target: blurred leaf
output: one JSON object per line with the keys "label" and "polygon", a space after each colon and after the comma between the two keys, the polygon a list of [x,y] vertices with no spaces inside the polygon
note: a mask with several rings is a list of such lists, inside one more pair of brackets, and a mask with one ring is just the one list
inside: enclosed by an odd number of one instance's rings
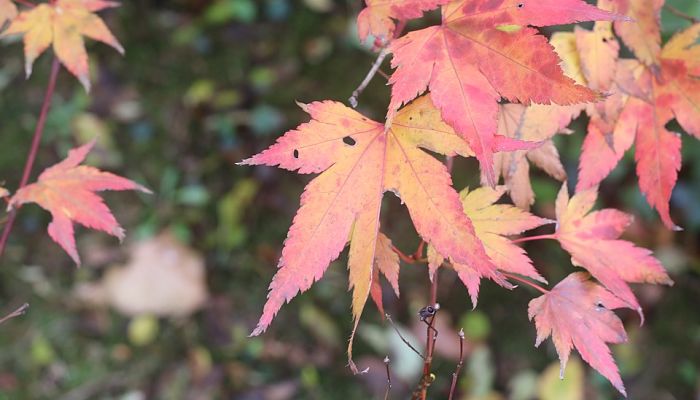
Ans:
{"label": "blurred leaf", "polygon": [[257,14],[255,2],[251,0],[218,0],[206,10],[204,18],[207,23],[214,24],[222,24],[232,20],[248,23],[255,21]]}
{"label": "blurred leaf", "polygon": [[130,343],[136,346],[144,346],[153,342],[158,335],[159,327],[158,321],[154,316],[145,314],[147,315],[139,315],[131,320],[128,327],[128,336]]}
{"label": "blurred leaf", "polygon": [[241,224],[242,219],[255,197],[259,189],[258,183],[252,179],[243,179],[238,181],[234,188],[225,195],[217,204],[218,214],[217,242],[222,247],[229,250],[237,247],[243,244],[247,238],[247,227]]}
{"label": "blurred leaf", "polygon": [[486,340],[491,332],[491,324],[487,315],[480,311],[476,311],[471,311],[464,315],[461,321],[460,325],[464,330],[465,336],[467,340],[478,341]]}
{"label": "blurred leaf", "polygon": [[571,358],[568,363],[564,378],[560,380],[560,363],[553,363],[541,374],[539,382],[539,398],[542,400],[584,400],[584,372],[582,363],[576,358]]}
{"label": "blurred leaf", "polygon": [[187,316],[202,307],[208,296],[205,278],[204,258],[198,253],[166,234],[140,242],[133,246],[131,260],[126,266],[110,268],[102,282],[109,303],[120,312],[129,316],[137,316],[145,314],[151,314],[159,316]]}
{"label": "blurred leaf", "polygon": [[338,327],[336,324],[324,311],[310,303],[306,303],[301,307],[300,314],[300,322],[305,328],[312,332],[313,335],[330,346],[337,347],[342,345],[341,335]]}
{"label": "blurred leaf", "polygon": [[40,333],[39,333],[34,336],[31,345],[30,352],[30,356],[33,364],[37,366],[42,367],[46,366],[50,364],[54,361],[55,357],[55,353],[53,348],[50,342]]}

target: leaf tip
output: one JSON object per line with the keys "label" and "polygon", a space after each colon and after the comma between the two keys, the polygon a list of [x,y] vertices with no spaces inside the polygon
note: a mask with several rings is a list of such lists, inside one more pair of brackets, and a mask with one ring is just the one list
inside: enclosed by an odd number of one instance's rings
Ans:
{"label": "leaf tip", "polygon": [[248,336],[249,338],[256,337],[260,335],[265,331],[265,327],[258,325]]}
{"label": "leaf tip", "polygon": [[89,94],[91,90],[91,84],[88,76],[86,75],[82,75],[82,74],[79,76],[77,76],[78,79],[81,84],[84,88],[87,94]]}

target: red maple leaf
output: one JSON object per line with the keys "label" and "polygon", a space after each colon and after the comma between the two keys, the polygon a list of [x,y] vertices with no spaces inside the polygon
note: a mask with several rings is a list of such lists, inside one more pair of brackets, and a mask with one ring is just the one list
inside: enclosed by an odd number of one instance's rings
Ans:
{"label": "red maple leaf", "polygon": [[80,260],[76,247],[74,235],[73,221],[87,227],[103,231],[122,240],[125,233],[101,198],[94,192],[109,190],[138,190],[150,194],[148,189],[132,181],[90,166],[80,165],[94,145],[94,141],[70,151],[66,159],[44,170],[39,176],[37,181],[18,190],[9,202],[8,208],[17,208],[26,203],[34,202],[51,213],[53,218],[48,227],[49,236],[64,249],[79,266]]}
{"label": "red maple leaf", "polygon": [[617,367],[608,347],[607,343],[622,343],[628,339],[622,323],[612,310],[628,306],[603,287],[590,281],[587,273],[573,273],[558,284],[549,292],[529,302],[529,319],[534,319],[537,332],[536,346],[540,345],[547,337],[551,336],[561,362],[560,376],[563,378],[566,365],[572,348],[576,348],[584,360],[604,376],[626,397],[626,392]]}
{"label": "red maple leaf", "polygon": [[396,69],[389,82],[393,85],[389,114],[390,121],[397,109],[427,89],[434,103],[441,111],[443,119],[465,138],[474,151],[487,181],[492,187],[495,183],[493,144],[497,126],[498,102],[501,97],[514,102],[571,104],[599,100],[598,94],[566,77],[559,66],[560,60],[543,35],[525,25],[543,26],[570,23],[586,20],[614,20],[618,16],[587,4],[581,0],[463,0],[451,3],[442,8],[443,24],[410,33],[391,43],[390,49],[394,55],[392,66]]}

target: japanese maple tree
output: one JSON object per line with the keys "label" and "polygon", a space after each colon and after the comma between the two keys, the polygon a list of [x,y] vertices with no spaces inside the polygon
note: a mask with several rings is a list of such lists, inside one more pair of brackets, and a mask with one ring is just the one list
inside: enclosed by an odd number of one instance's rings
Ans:
{"label": "japanese maple tree", "polygon": [[[368,296],[383,314],[381,275],[385,276],[398,296],[400,262],[426,264],[432,287],[430,307],[420,311],[430,333],[436,309],[437,275],[441,266],[454,269],[476,306],[481,278],[487,278],[510,290],[517,283],[533,287],[543,295],[530,302],[529,314],[535,323],[538,345],[551,335],[564,370],[572,348],[626,396],[625,388],[607,344],[626,341],[624,325],[612,310],[626,307],[644,314],[628,283],[673,284],[671,279],[653,253],[619,237],[632,222],[632,216],[616,209],[593,210],[600,182],[611,172],[625,151],[635,142],[640,188],[668,228],[677,228],[670,217],[669,200],[681,164],[679,137],[664,126],[674,117],[689,134],[700,136],[700,24],[695,23],[662,46],[659,22],[663,0],[600,0],[597,7],[580,0],[368,0],[357,21],[360,40],[373,42],[380,56],[350,101],[351,106],[389,53],[394,71],[387,81],[392,90],[385,122],[375,122],[339,102],[323,101],[301,106],[312,119],[281,136],[274,145],[240,164],[275,166],[305,174],[320,174],[308,184],[289,232],[260,320],[252,335],[264,333],[283,304],[311,287],[349,243],[348,264],[354,326],[348,352],[351,369],[359,372],[352,359],[352,342]],[[402,198],[422,243],[413,254],[404,254],[391,243],[391,232],[380,232],[381,198],[386,191]],[[550,288],[519,242],[553,238],[571,255],[572,265],[588,272],[574,272]],[[572,134],[568,124],[584,112],[591,118],[582,150],[575,195],[569,196],[566,172],[552,137],[561,133]],[[564,184],[556,201],[556,222],[528,212],[535,199],[529,177],[530,162]],[[456,192],[451,179],[452,157],[477,157],[483,187]],[[426,345],[425,369],[413,397],[424,399],[431,381],[431,363],[435,332]],[[441,24],[404,33],[406,21],[438,8]],[[592,31],[579,27],[546,37],[536,27],[576,23],[582,21],[596,21]],[[531,229],[552,224],[551,234],[513,238]],[[621,59],[619,37],[637,59]],[[515,205],[496,202],[507,193]],[[456,372],[449,398],[454,395]],[[445,156],[444,165],[435,155]]]}

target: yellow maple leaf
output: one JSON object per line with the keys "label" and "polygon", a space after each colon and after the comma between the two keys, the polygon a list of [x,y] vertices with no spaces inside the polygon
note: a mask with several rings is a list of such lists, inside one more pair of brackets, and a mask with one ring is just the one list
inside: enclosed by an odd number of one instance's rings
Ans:
{"label": "yellow maple leaf", "polygon": [[107,8],[117,6],[112,2],[97,0],[57,0],[57,2],[41,4],[19,14],[12,22],[8,28],[0,37],[18,34],[24,34],[25,69],[27,77],[31,76],[33,63],[48,47],[52,46],[56,56],[60,61],[71,73],[77,77],[86,90],[90,90],[88,58],[84,43],[83,36],[102,42],[111,46],[123,54],[124,49],[108,28],[104,22],[95,12]]}

